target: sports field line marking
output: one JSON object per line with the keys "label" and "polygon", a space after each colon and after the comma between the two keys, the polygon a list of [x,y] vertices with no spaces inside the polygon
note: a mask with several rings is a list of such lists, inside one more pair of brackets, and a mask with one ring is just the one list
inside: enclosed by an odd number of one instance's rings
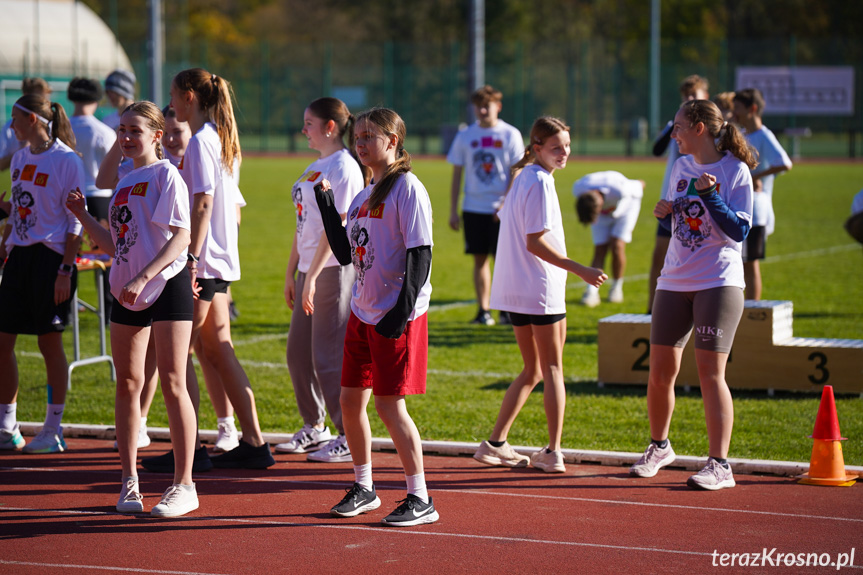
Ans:
{"label": "sports field line marking", "polygon": [[0,565],[32,566],[37,567],[69,569],[80,569],[110,571],[119,571],[129,573],[141,573],[156,574],[179,575],[225,575],[223,574],[168,570],[140,569],[142,568],[111,566],[85,565],[48,563],[17,561],[13,561],[0,559]]}
{"label": "sports field line marking", "polygon": [[[796,519],[806,519],[863,523],[863,519],[795,513],[684,505],[663,503],[656,503],[563,496],[479,490],[453,489],[431,485],[432,489],[442,492],[475,495],[483,495],[538,499],[546,499],[577,502],[625,505],[645,507],[672,508],[684,510],[721,512],[780,517]],[[250,478],[239,478],[231,476],[209,475],[205,478],[200,478],[201,483],[208,482],[212,480],[224,480],[258,482],[273,482],[333,487],[344,487],[344,482],[331,482],[307,480],[292,480],[281,478],[256,477]],[[0,470],[15,471],[61,472],[66,473],[73,472],[95,474],[103,473],[107,474],[112,472],[103,472],[87,470],[76,470],[45,468],[13,467],[0,467]],[[390,486],[382,483],[376,484],[376,488],[383,490],[404,490],[403,485],[397,486]],[[12,508],[0,507],[0,512]],[[91,512],[78,512],[87,514]]]}

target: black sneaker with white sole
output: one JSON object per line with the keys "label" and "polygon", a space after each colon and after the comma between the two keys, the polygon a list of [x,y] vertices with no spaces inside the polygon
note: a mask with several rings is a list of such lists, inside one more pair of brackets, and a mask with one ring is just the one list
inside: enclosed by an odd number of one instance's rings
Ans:
{"label": "black sneaker with white sole", "polygon": [[381,506],[381,500],[377,497],[374,485],[370,490],[364,489],[359,483],[354,483],[352,487],[345,490],[346,494],[339,504],[333,507],[330,511],[332,515],[342,517],[352,517],[376,509]]}
{"label": "black sneaker with white sole", "polygon": [[381,521],[385,525],[400,527],[405,527],[433,523],[439,520],[439,515],[435,509],[432,498],[430,496],[428,503],[423,502],[420,498],[412,494],[408,494],[406,499],[399,501],[400,505],[389,515]]}

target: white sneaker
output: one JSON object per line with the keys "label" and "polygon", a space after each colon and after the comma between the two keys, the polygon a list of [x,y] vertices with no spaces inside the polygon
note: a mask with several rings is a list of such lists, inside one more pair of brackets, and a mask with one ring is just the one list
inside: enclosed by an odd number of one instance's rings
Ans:
{"label": "white sneaker", "polygon": [[609,293],[608,298],[609,303],[623,303],[624,299],[622,285],[618,284],[619,285],[613,285]]}
{"label": "white sneaker", "polygon": [[[143,448],[148,446],[152,443],[148,435],[148,429],[146,424],[142,424],[139,428],[137,442],[137,448]],[[118,449],[118,445],[116,439],[113,446],[113,447],[116,452]]]}
{"label": "white sneaker", "polygon": [[351,462],[352,458],[350,450],[347,444],[345,435],[340,435],[334,439],[317,451],[311,453],[307,456],[307,460],[328,463]]}
{"label": "white sneaker", "polygon": [[278,444],[274,447],[276,452],[285,453],[306,453],[319,450],[326,443],[333,439],[333,438],[327,426],[323,430],[319,430],[310,425],[304,425],[299,431],[295,433],[289,442]]}
{"label": "white sneaker", "polygon": [[630,475],[636,477],[648,478],[656,475],[659,469],[670,464],[675,460],[676,456],[671,446],[670,440],[664,448],[658,447],[655,443],[651,442],[637,462],[630,467]]}
{"label": "white sneaker", "polygon": [[55,453],[65,451],[67,447],[62,434],[62,427],[58,428],[44,426],[39,433],[31,442],[23,447],[24,453]]}
{"label": "white sneaker", "polygon": [[599,306],[601,302],[601,297],[600,297],[598,289],[591,286],[587,286],[581,300],[581,304],[589,308],[593,308]]}
{"label": "white sneaker", "polygon": [[730,466],[727,468],[722,465],[712,458],[709,458],[707,463],[704,468],[687,480],[687,485],[693,488],[713,491],[728,488],[736,486]]}
{"label": "white sneaker", "polygon": [[519,467],[526,467],[531,459],[516,452],[506,440],[501,447],[496,447],[492,445],[487,440],[482,442],[477,450],[473,455],[474,459],[484,464],[492,466]]}
{"label": "white sneaker", "polygon": [[214,451],[221,452],[228,452],[239,446],[238,433],[233,420],[218,423],[218,433],[216,441],[214,445]]}
{"label": "white sneaker", "polygon": [[161,502],[152,509],[151,515],[157,517],[174,517],[181,516],[198,509],[199,504],[194,483],[190,485],[175,484],[168,488],[162,497]]}
{"label": "white sneaker", "polygon": [[562,473],[566,471],[562,451],[558,450],[554,451],[546,451],[546,448],[543,448],[531,455],[530,460],[533,467],[548,473]]}
{"label": "white sneaker", "polygon": [[142,495],[140,494],[137,477],[128,477],[125,481],[119,498],[116,507],[117,511],[124,513],[139,513],[143,512],[143,508]]}

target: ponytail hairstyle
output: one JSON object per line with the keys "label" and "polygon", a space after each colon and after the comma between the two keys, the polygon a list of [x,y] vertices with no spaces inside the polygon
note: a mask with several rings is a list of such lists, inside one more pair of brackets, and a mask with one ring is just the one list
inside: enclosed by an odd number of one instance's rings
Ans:
{"label": "ponytail hairstyle", "polygon": [[569,131],[570,127],[561,119],[549,116],[544,116],[535,120],[530,133],[530,141],[526,147],[523,158],[511,168],[512,177],[514,178],[523,168],[529,164],[535,163],[536,157],[533,147],[536,145],[542,146],[548,138],[552,137],[558,133],[564,131]]}
{"label": "ponytail hairstyle", "polygon": [[[162,131],[164,134],[165,126],[165,119],[161,110],[153,103],[149,101],[143,100],[131,104],[124,109],[121,115],[130,112],[147,120],[147,126],[155,131]],[[156,155],[159,160],[164,159],[164,155],[161,144],[161,138],[157,138],[155,144]]]}
{"label": "ponytail hairstyle", "polygon": [[[339,99],[328,97],[315,99],[308,107],[313,116],[326,122],[332,120],[335,124],[338,137],[346,147],[354,159],[360,166],[363,177],[364,187],[369,184],[372,176],[371,169],[361,164],[356,156],[354,128],[355,118],[350,112],[346,104]],[[347,134],[348,141],[344,142]]]}
{"label": "ponytail hairstyle", "polygon": [[376,208],[385,201],[396,182],[404,174],[411,170],[411,158],[408,152],[403,148],[406,135],[406,128],[404,122],[395,111],[385,108],[373,108],[357,116],[355,123],[355,131],[361,130],[370,125],[375,127],[378,131],[387,136],[395,135],[397,139],[396,160],[388,166],[380,182],[376,182],[367,203],[367,209],[372,210]]}
{"label": "ponytail hairstyle", "polygon": [[57,102],[52,103],[44,96],[36,93],[23,95],[14,105],[26,113],[33,113],[39,119],[52,143],[59,139],[71,149],[76,150],[76,139],[67,116],[62,106]]}
{"label": "ponytail hairstyle", "polygon": [[685,102],[681,105],[680,110],[692,126],[700,122],[705,126],[705,130],[709,136],[713,138],[716,143],[716,149],[720,152],[728,151],[752,170],[758,165],[757,153],[748,143],[739,128],[734,124],[725,121],[719,108],[712,102],[708,100],[693,100]]}
{"label": "ponytail hairstyle", "polygon": [[240,144],[237,127],[232,104],[233,92],[230,83],[226,80],[201,68],[194,68],[179,72],[174,78],[173,82],[177,89],[184,92],[194,92],[201,108],[216,127],[222,147],[222,154],[221,158],[223,166],[229,173],[233,174],[234,164],[242,161]]}

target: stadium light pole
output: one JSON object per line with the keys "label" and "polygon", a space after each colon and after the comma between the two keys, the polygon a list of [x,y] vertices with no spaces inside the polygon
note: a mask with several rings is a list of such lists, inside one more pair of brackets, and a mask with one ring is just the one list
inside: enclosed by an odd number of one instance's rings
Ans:
{"label": "stadium light pole", "polygon": [[148,0],[149,32],[147,61],[148,59],[149,91],[148,98],[161,107],[162,87],[163,39],[163,24],[161,0]]}
{"label": "stadium light pole", "polygon": [[[485,5],[484,0],[471,0],[470,4],[468,28],[469,32],[469,44],[470,54],[468,66],[468,90],[470,94],[485,84],[484,70],[485,66],[485,44],[484,23]],[[472,106],[468,104],[468,117],[472,123],[475,119]]]}
{"label": "stadium light pole", "polygon": [[659,127],[660,103],[660,78],[661,74],[660,61],[661,17],[661,10],[660,8],[661,0],[651,0],[651,21],[650,76],[650,132],[655,134]]}

